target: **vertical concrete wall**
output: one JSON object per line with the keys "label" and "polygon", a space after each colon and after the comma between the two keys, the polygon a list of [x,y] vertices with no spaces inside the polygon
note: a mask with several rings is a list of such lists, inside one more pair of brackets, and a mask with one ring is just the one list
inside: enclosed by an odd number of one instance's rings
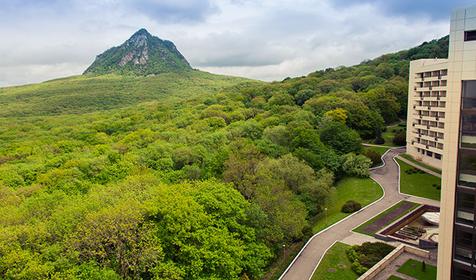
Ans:
{"label": "vertical concrete wall", "polygon": [[455,198],[457,179],[457,156],[458,150],[462,81],[465,80],[476,80],[476,41],[464,41],[464,31],[476,30],[476,7],[455,10],[452,14],[451,19],[448,69],[447,124],[445,128],[445,137],[444,158],[442,170],[442,180],[441,213],[439,239],[438,262],[438,274],[437,279],[442,280],[446,280],[451,279],[452,256],[453,244],[453,231],[455,207]]}

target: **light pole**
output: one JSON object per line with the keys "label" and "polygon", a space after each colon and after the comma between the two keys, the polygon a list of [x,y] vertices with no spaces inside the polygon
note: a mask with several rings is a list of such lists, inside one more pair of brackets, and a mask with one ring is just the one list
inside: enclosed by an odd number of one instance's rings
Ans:
{"label": "light pole", "polygon": [[283,246],[283,259],[285,259],[286,255],[286,245],[285,244],[281,245]]}
{"label": "light pole", "polygon": [[328,221],[327,216],[327,212],[328,208],[326,208],[328,207],[324,208],[325,214],[325,224],[327,227]]}

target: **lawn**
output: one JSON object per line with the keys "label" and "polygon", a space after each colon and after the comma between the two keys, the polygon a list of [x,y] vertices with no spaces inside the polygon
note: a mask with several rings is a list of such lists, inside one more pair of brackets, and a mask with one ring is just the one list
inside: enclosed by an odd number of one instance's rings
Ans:
{"label": "lawn", "polygon": [[384,145],[391,146],[395,146],[393,142],[393,139],[397,131],[398,132],[400,130],[405,130],[405,128],[399,125],[402,124],[406,124],[403,122],[401,123],[399,123],[392,125],[387,126],[386,131],[382,133],[382,137],[385,141]]}
{"label": "lawn", "polygon": [[337,242],[330,248],[324,256],[314,274],[313,275],[312,280],[338,280],[357,279],[358,275],[351,269],[351,264],[346,254],[346,250],[352,246],[343,243]]}
{"label": "lawn", "polygon": [[371,236],[405,215],[413,210],[419,206],[419,204],[407,201],[400,201],[400,202],[387,209],[383,212],[364,223],[357,227],[353,231]]}
{"label": "lawn", "polygon": [[408,259],[397,271],[401,273],[415,278],[419,280],[432,280],[436,279],[437,269],[436,267],[429,264],[426,264],[426,268],[424,272],[422,266],[422,262],[414,260],[415,259]]}
{"label": "lawn", "polygon": [[[385,142],[382,144],[380,145],[386,146],[390,146],[394,147],[396,145],[393,143],[393,139],[397,131],[398,132],[399,130],[403,130],[407,129],[403,126],[401,126],[406,124],[405,122],[401,122],[391,125],[387,126],[385,131],[383,132],[382,133],[382,138],[383,138]],[[374,139],[366,141],[365,142],[373,144],[374,143]]]}
{"label": "lawn", "polygon": [[[366,151],[373,151],[377,153],[380,157],[381,158],[385,152],[389,149],[388,147],[378,146],[364,146],[363,149],[364,155]],[[378,163],[373,163],[372,167],[376,167],[382,165],[383,163],[381,159],[380,159]]]}
{"label": "lawn", "polygon": [[337,183],[335,188],[332,189],[329,201],[327,205],[327,219],[325,213],[321,213],[315,220],[313,228],[313,232],[316,233],[335,223],[351,214],[348,213],[342,213],[341,208],[344,203],[349,200],[354,200],[360,203],[363,207],[380,198],[384,194],[380,186],[370,178],[344,178]]}
{"label": "lawn", "polygon": [[364,146],[364,150],[372,150],[376,152],[381,156],[389,149],[388,147],[378,146]]}
{"label": "lawn", "polygon": [[401,154],[400,156],[418,165],[435,172],[439,174],[441,174],[441,170],[437,168],[430,166],[424,163],[413,158],[411,155],[407,154]]}
{"label": "lawn", "polygon": [[428,174],[413,167],[409,165],[398,159],[396,159],[400,167],[400,191],[403,193],[435,200],[440,200],[440,190],[437,189],[441,187],[441,179],[435,176]]}

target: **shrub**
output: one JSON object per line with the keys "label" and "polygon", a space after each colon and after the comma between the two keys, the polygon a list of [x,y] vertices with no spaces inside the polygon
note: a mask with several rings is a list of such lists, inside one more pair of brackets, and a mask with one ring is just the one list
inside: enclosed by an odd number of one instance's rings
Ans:
{"label": "shrub", "polygon": [[349,200],[342,206],[341,211],[341,212],[346,213],[352,213],[357,211],[361,209],[361,204],[353,200]]}
{"label": "shrub", "polygon": [[375,151],[371,150],[366,150],[362,153],[372,161],[372,166],[376,166],[382,163],[380,154]]}
{"label": "shrub", "polygon": [[350,261],[351,262],[355,262],[359,257],[357,253],[354,249],[355,248],[351,248],[346,251],[347,256]]}
{"label": "shrub", "polygon": [[395,248],[383,242],[377,242],[373,243],[369,242],[366,242],[359,246],[357,244],[346,251],[348,259],[352,262],[351,269],[359,275],[361,275],[378,262]]}
{"label": "shrub", "polygon": [[381,145],[385,143],[385,141],[382,137],[381,135],[380,135],[376,137],[374,141],[374,145],[375,144]]}
{"label": "shrub", "polygon": [[350,176],[365,177],[369,177],[369,168],[372,164],[371,160],[366,157],[362,155],[356,155],[352,153],[350,153],[341,157],[342,163],[342,169],[344,173]]}
{"label": "shrub", "polygon": [[351,268],[356,274],[361,275],[365,273],[369,268],[362,266],[358,261],[354,261],[351,266]]}
{"label": "shrub", "polygon": [[403,130],[397,133],[396,133],[393,139],[393,143],[398,146],[402,146],[406,145],[406,134]]}

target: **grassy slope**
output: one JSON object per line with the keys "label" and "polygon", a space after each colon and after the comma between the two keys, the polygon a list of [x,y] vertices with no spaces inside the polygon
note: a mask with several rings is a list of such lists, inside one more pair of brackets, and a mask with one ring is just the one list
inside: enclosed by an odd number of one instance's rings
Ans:
{"label": "grassy slope", "polygon": [[392,275],[387,279],[390,280],[403,280],[403,279],[394,275]]}
{"label": "grassy slope", "polygon": [[359,178],[344,178],[338,182],[335,189],[332,193],[327,208],[328,208],[327,215],[327,224],[324,213],[318,216],[316,222],[313,227],[313,232],[316,233],[330,225],[339,221],[349,215],[348,213],[342,213],[341,208],[344,203],[349,200],[354,200],[362,204],[363,207],[380,198],[383,194],[381,187],[374,181],[368,178],[363,179]]}
{"label": "grassy slope", "polygon": [[[403,122],[399,122],[394,124],[389,125],[386,127],[386,131],[382,132],[382,138],[386,141],[380,145],[385,146],[393,147],[397,146],[393,143],[393,139],[395,135],[395,131],[401,130],[405,130],[405,128],[399,125],[402,124],[406,124]],[[366,140],[365,143],[374,144],[374,139],[369,139],[371,140]],[[384,148],[386,147],[382,147],[382,149]]]}
{"label": "grassy slope", "polygon": [[442,171],[439,169],[428,165],[420,161],[414,159],[411,155],[407,154],[401,154],[400,156],[420,166],[435,172],[441,174]]}
{"label": "grassy slope", "polygon": [[401,192],[416,196],[427,198],[435,200],[440,200],[440,191],[432,185],[441,185],[441,179],[426,173],[408,174],[404,171],[413,169],[413,167],[397,159],[397,161],[400,166],[400,185],[401,183],[400,190]]}
{"label": "grassy slope", "polygon": [[385,147],[369,146],[364,146],[364,150],[371,150],[376,152],[381,156],[390,148]]}
{"label": "grassy slope", "polygon": [[394,129],[395,130],[402,130],[406,129],[398,125],[401,123],[397,123],[397,124],[387,126],[386,131],[382,133],[382,137],[385,141],[386,142],[382,145],[391,146],[397,146],[393,143],[393,139],[395,135]]}
{"label": "grassy slope", "polygon": [[350,248],[350,246],[346,244],[338,242],[331,247],[325,255],[322,260],[318,267],[313,275],[312,280],[332,280],[357,279],[358,275],[351,270],[351,264],[346,255],[346,249]]}
{"label": "grassy slope", "polygon": [[402,273],[420,280],[432,280],[436,279],[437,268],[427,263],[426,265],[426,269],[424,272],[422,269],[422,263],[418,261],[411,259],[410,259],[404,263],[398,270],[398,272]]}
{"label": "grassy slope", "polygon": [[165,98],[169,99],[174,98],[176,102],[186,97],[197,96],[212,92],[216,93],[223,88],[248,80],[242,78],[230,77],[210,74],[205,72],[193,71],[182,74],[169,73],[150,77],[109,75],[97,76],[77,76],[54,80],[38,84],[14,87],[0,88],[0,107],[1,105],[0,117],[37,116],[68,114],[79,114],[112,109],[126,107],[149,101]]}

